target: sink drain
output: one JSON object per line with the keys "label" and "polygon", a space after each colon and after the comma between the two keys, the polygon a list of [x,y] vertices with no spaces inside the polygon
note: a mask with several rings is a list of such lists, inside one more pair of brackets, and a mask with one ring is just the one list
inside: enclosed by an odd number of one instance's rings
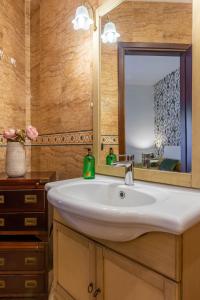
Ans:
{"label": "sink drain", "polygon": [[125,199],[126,195],[124,191],[120,191],[119,194],[119,195],[121,199]]}

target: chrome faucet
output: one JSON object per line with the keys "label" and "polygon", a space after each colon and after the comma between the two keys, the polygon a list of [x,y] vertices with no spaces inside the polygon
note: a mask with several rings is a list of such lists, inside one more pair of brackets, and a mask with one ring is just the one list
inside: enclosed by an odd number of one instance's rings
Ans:
{"label": "chrome faucet", "polygon": [[[125,185],[132,186],[130,185],[134,185],[134,173],[133,175],[134,168],[133,170],[134,164],[134,156],[132,155],[125,154],[123,155],[119,155],[119,161],[112,163],[112,166],[115,167],[124,167],[125,169]],[[120,160],[120,157],[125,157],[125,160],[123,161]]]}

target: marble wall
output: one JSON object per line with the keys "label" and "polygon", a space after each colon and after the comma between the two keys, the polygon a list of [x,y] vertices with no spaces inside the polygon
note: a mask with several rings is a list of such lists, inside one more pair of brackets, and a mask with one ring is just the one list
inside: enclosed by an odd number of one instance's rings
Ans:
{"label": "marble wall", "polygon": [[[116,24],[117,30],[121,34],[119,41],[124,42],[140,42],[171,43],[175,43],[192,44],[192,5],[187,3],[169,3],[165,2],[161,3],[153,2],[140,2],[126,1],[109,13],[109,18]],[[107,140],[112,138],[118,136],[118,60],[117,45],[104,44],[102,45],[101,66],[102,70],[101,79],[101,132],[102,136],[107,136]],[[105,146],[101,156],[104,160],[105,153],[107,153],[110,146],[107,142]],[[104,16],[102,24],[102,28],[107,20],[107,16]]]}
{"label": "marble wall", "polygon": [[[92,146],[92,115],[93,117],[92,104],[92,30],[87,32],[73,31],[72,21],[80,1],[61,0],[57,1],[53,0],[40,0],[39,6],[34,10],[32,8],[31,21],[31,79],[31,86],[32,96],[31,113],[32,123],[38,128],[40,135],[39,139],[32,148],[32,170],[57,171],[58,178],[69,178],[81,175],[82,169],[82,159],[86,151],[85,147]],[[99,6],[96,0],[90,3],[95,7]]]}
{"label": "marble wall", "polygon": [[[3,49],[4,53],[4,57],[0,62],[0,134],[5,127],[24,127],[26,120],[26,112],[25,67],[25,0],[19,0],[15,1],[11,0],[0,0],[0,49]],[[5,144],[2,145],[2,139],[0,136],[0,172],[4,171],[5,153]],[[13,57],[16,61],[16,67],[10,64],[10,58]]]}

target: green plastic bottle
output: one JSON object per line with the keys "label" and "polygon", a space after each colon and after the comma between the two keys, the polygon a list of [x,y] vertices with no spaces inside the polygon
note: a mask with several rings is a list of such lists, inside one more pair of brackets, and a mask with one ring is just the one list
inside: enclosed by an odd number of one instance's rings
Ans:
{"label": "green plastic bottle", "polygon": [[84,157],[83,164],[83,178],[86,179],[94,179],[95,177],[95,158],[92,154],[92,152],[90,148],[88,148],[88,154]]}
{"label": "green plastic bottle", "polygon": [[117,158],[116,154],[114,154],[113,148],[110,148],[109,153],[106,158],[106,165],[113,165],[111,164],[117,161]]}

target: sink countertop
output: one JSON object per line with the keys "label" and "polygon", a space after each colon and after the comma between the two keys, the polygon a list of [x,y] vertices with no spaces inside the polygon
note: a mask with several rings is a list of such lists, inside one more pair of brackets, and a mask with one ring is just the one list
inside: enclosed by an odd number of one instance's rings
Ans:
{"label": "sink countertop", "polygon": [[[199,190],[171,186],[160,184],[148,183],[140,181],[136,181],[132,189],[143,192],[147,192],[151,195],[157,197],[157,201],[155,203],[148,205],[130,207],[116,206],[111,207],[105,202],[102,204],[84,201],[84,203],[75,199],[73,203],[73,208],[69,205],[66,209],[73,213],[76,211],[79,216],[79,207],[81,203],[81,216],[93,218],[97,222],[113,222],[124,223],[128,226],[134,222],[135,225],[141,224],[141,226],[145,227],[144,232],[155,231],[162,231],[177,234],[181,234],[200,221],[200,194]],[[124,179],[119,178],[97,175],[94,180],[85,180],[81,178],[59,181],[60,182],[48,183],[46,187],[47,192],[55,190],[54,197],[61,205],[56,206],[50,195],[50,202],[58,208],[65,210],[65,200],[58,190],[63,187],[78,183],[82,184],[104,182],[112,184],[113,182],[126,190],[127,186],[124,185]],[[149,226],[149,230],[145,229]]]}

